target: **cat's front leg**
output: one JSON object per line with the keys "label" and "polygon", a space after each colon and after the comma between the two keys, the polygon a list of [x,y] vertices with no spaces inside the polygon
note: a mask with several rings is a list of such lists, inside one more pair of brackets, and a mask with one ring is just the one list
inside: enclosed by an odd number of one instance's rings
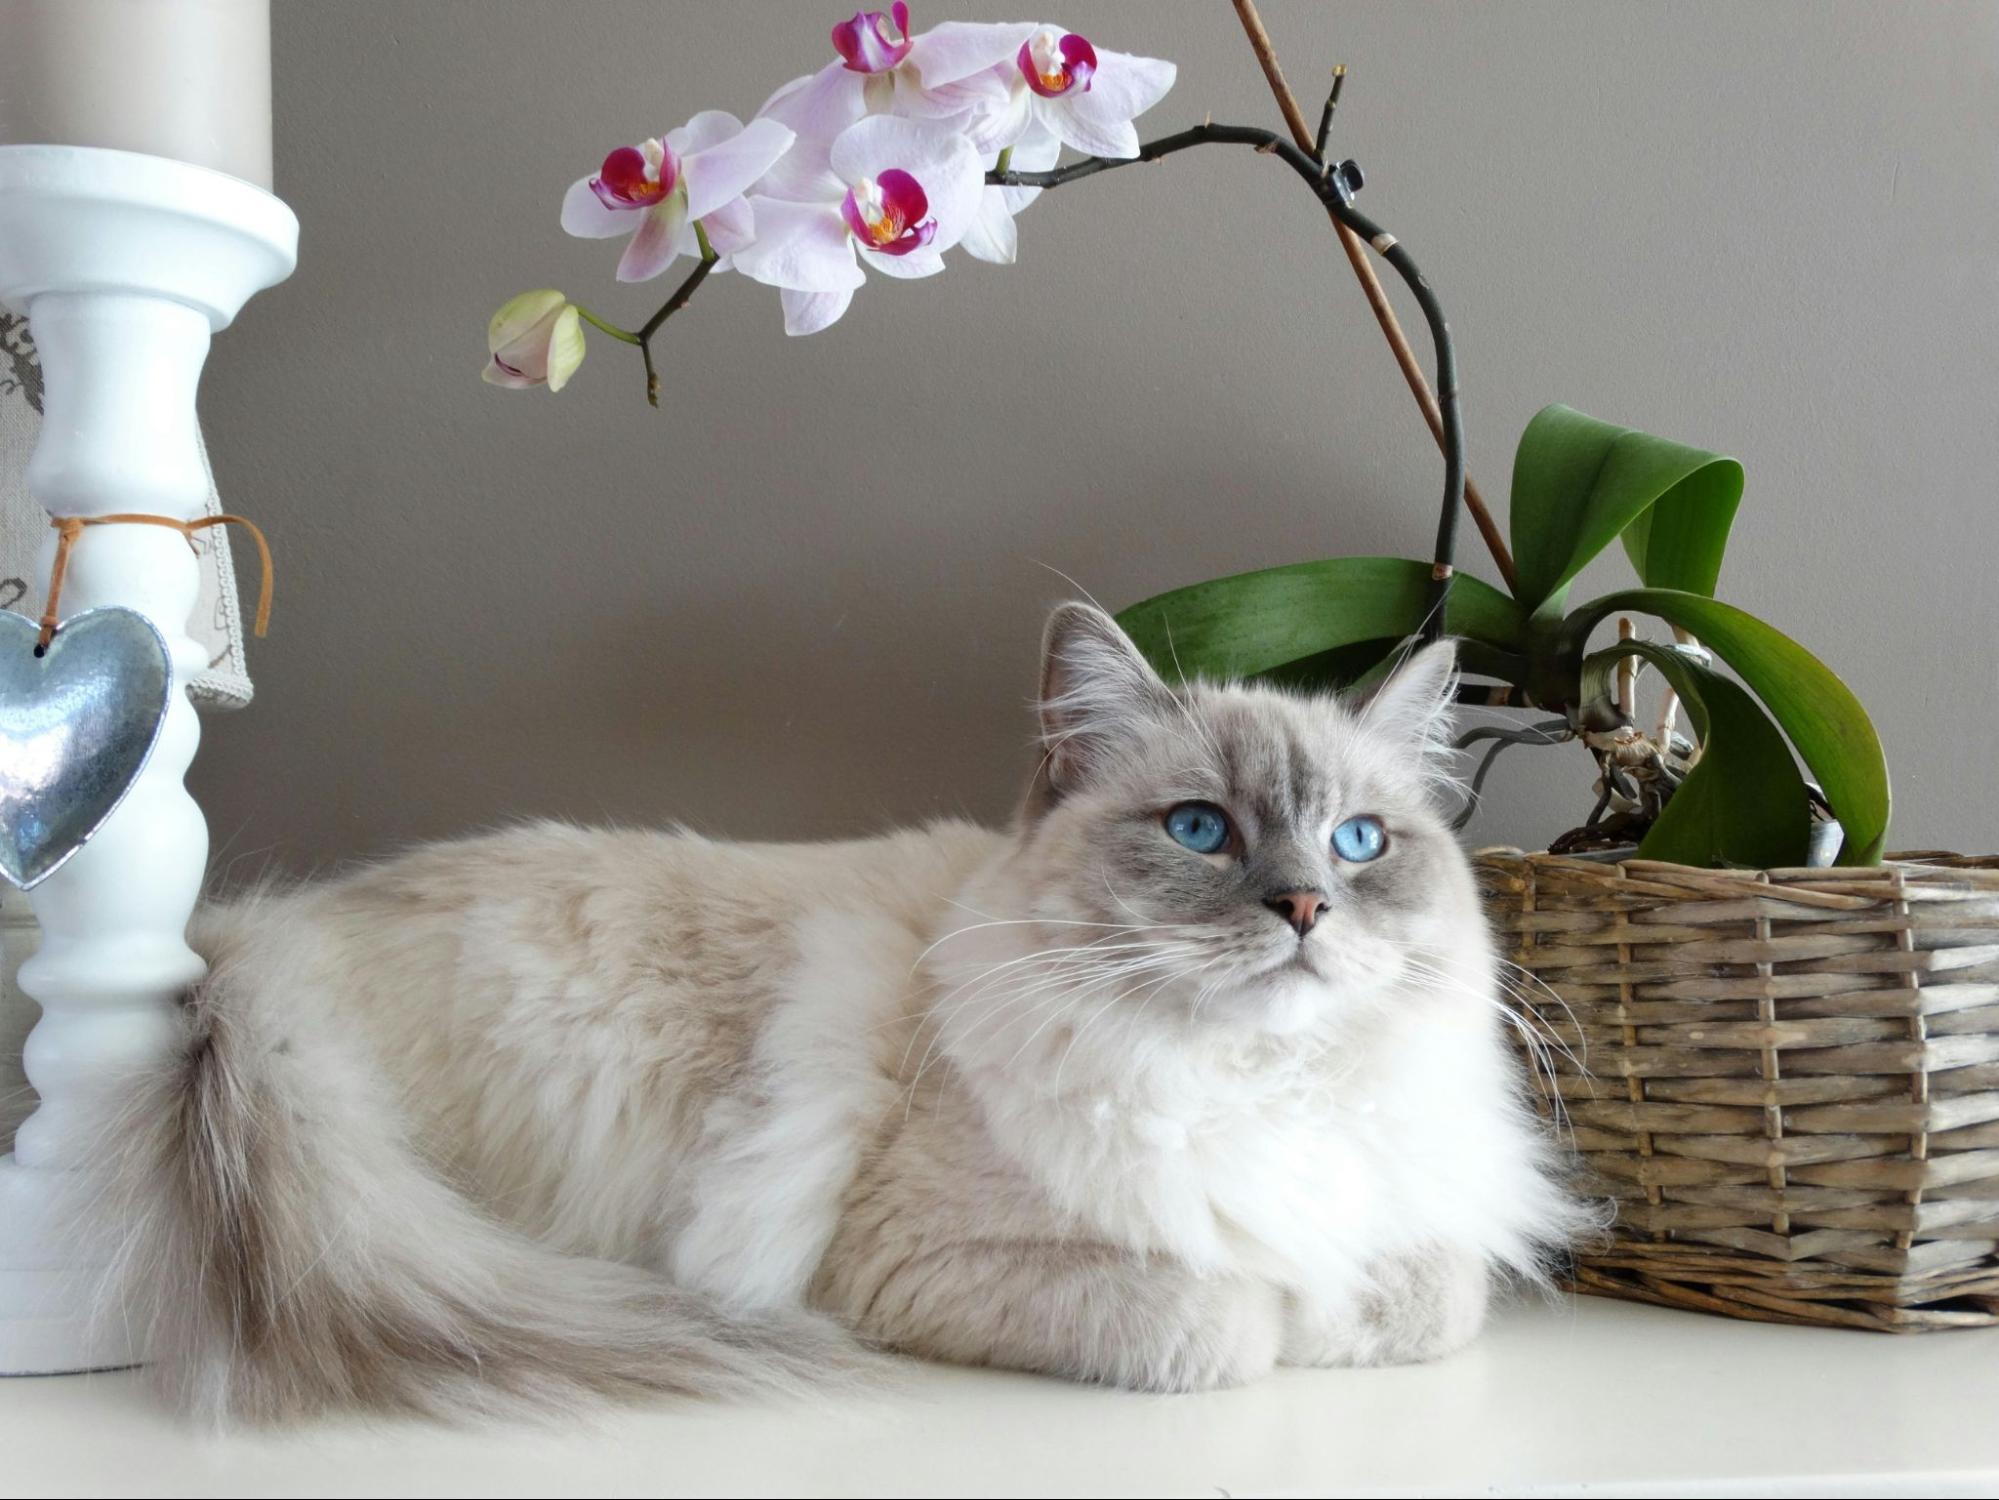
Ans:
{"label": "cat's front leg", "polygon": [[1119,1247],[1070,1239],[953,1242],[933,1245],[874,1271],[838,1277],[831,1300],[863,1336],[892,1349],[946,1362],[1007,1367],[1148,1391],[1179,1392],[1234,1386],[1266,1375],[1276,1363],[1283,1331],[1283,1294],[1267,1282],[1241,1277],[1196,1275],[1158,1256],[1143,1261]]}
{"label": "cat's front leg", "polygon": [[1350,1301],[1330,1306],[1294,1294],[1288,1302],[1281,1363],[1307,1366],[1373,1366],[1423,1362],[1447,1356],[1471,1342],[1483,1326],[1489,1299],[1489,1274],[1483,1258],[1460,1249],[1438,1248],[1381,1260],[1371,1267],[1367,1284]]}

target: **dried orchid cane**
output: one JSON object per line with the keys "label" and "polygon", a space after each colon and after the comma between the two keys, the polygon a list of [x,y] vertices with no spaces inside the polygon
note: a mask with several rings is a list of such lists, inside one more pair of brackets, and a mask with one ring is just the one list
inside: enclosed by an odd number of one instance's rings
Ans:
{"label": "dried orchid cane", "polygon": [[[1408,385],[1439,445],[1448,447],[1449,439],[1443,412],[1358,237],[1343,224],[1337,226],[1343,249]],[[1307,133],[1305,119],[1285,78],[1253,0],[1231,0],[1296,144],[1321,156],[1345,77],[1345,65],[1334,68],[1333,83],[1316,135]],[[1462,498],[1509,590],[1517,585],[1513,560],[1496,522],[1474,481],[1466,474]]]}

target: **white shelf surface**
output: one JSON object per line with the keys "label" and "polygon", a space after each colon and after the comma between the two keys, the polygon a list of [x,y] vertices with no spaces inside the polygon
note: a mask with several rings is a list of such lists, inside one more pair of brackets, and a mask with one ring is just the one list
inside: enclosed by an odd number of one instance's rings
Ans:
{"label": "white shelf surface", "polygon": [[1757,1325],[1595,1299],[1511,1308],[1473,1349],[1437,1366],[1373,1371],[1287,1371],[1248,1389],[1191,1397],[1141,1396],[1016,1375],[912,1365],[898,1387],[764,1407],[681,1403],[609,1413],[586,1427],[455,1430],[414,1423],[329,1422],[286,1433],[197,1434],[156,1407],[138,1375],[123,1373],[0,1382],[0,1493],[12,1495],[289,1496],[916,1495],[1303,1495],[1400,1493],[1578,1495],[1999,1495],[1999,1329],[1907,1337]]}

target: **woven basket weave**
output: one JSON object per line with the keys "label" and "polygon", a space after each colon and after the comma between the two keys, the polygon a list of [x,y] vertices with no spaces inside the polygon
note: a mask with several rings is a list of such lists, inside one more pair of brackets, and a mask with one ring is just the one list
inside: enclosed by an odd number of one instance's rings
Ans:
{"label": "woven basket weave", "polygon": [[1902,1331],[1999,1324],[1999,860],[1908,854],[1878,869],[1719,871],[1634,860],[1616,864],[1489,850],[1475,859],[1504,950],[1538,982],[1520,986],[1554,1045],[1538,1073],[1542,1102],[1576,1146],[1591,1191],[1616,1199],[1613,1240],[1578,1259],[1573,1281],[1584,1291],[1762,1320]]}

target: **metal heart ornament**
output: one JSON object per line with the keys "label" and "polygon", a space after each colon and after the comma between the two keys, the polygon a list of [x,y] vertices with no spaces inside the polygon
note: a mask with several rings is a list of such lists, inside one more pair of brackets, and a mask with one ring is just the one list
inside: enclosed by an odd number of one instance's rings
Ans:
{"label": "metal heart ornament", "polygon": [[143,771],[162,729],[174,681],[165,639],[146,616],[124,607],[88,609],[64,622],[42,657],[35,656],[39,627],[21,615],[0,612],[0,878],[25,891],[53,873],[96,833]]}

